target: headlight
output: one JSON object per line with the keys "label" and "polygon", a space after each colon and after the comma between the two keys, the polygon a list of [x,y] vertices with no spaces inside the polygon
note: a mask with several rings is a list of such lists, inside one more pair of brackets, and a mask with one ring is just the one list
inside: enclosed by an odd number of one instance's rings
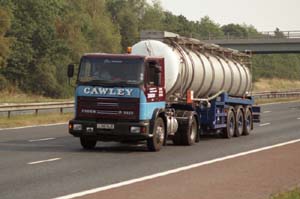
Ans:
{"label": "headlight", "polygon": [[137,127],[133,126],[130,128],[130,132],[133,133],[140,133],[141,131],[141,127]]}
{"label": "headlight", "polygon": [[77,131],[81,131],[82,129],[82,124],[73,124],[73,130]]}

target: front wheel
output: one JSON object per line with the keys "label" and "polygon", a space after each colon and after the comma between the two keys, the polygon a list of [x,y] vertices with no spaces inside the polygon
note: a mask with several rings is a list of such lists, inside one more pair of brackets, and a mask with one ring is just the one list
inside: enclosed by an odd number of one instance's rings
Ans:
{"label": "front wheel", "polygon": [[158,117],[155,121],[153,130],[152,137],[147,140],[147,146],[149,150],[150,151],[154,151],[152,152],[158,151],[160,150],[164,142],[165,138],[165,125],[163,119],[160,117]]}
{"label": "front wheel", "polygon": [[83,148],[89,150],[94,149],[96,145],[97,141],[96,139],[85,137],[80,137],[80,142]]}

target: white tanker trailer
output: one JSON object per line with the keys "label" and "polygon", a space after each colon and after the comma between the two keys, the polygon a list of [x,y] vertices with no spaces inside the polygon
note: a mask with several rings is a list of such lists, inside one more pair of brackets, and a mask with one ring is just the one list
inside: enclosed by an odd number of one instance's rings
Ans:
{"label": "white tanker trailer", "polygon": [[[220,133],[226,138],[237,137],[244,135],[248,135],[253,128],[253,122],[259,122],[260,107],[254,106],[254,100],[251,95],[252,79],[250,71],[251,66],[249,55],[230,49],[223,48],[217,45],[207,44],[195,39],[187,38],[168,32],[144,31],[141,35],[141,41],[132,46],[130,54],[112,54],[90,53],[83,56],[80,63],[76,92],[76,109],[75,118],[69,122],[69,132],[80,139],[83,148],[90,149],[95,147],[97,141],[118,141],[122,142],[135,141],[147,141],[147,148],[152,151],[159,151],[169,138],[177,145],[191,145],[199,141],[201,134],[212,133]],[[69,78],[73,75],[74,65],[69,65]]]}
{"label": "white tanker trailer", "polygon": [[132,54],[163,57],[165,61],[165,69],[166,91],[168,97],[181,93],[183,90],[184,94],[188,90],[194,90],[194,97],[207,97],[215,94],[221,91],[226,91],[229,95],[241,97],[249,94],[252,84],[252,80],[249,68],[242,62],[237,60],[237,56],[240,58],[249,59],[249,55],[243,54],[232,50],[219,47],[220,46],[206,44],[196,40],[192,40],[188,38],[183,38],[176,34],[165,32],[154,32],[144,31],[142,35],[143,40],[136,44],[132,48]]}

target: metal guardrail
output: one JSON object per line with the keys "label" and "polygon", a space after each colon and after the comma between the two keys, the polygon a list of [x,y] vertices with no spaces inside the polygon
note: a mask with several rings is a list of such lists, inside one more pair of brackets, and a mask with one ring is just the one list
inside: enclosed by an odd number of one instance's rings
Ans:
{"label": "metal guardrail", "polygon": [[259,92],[255,92],[252,94],[255,98],[256,99],[263,99],[280,98],[285,98],[296,97],[300,97],[300,90],[292,90],[290,91],[275,91]]}
{"label": "metal guardrail", "polygon": [[66,108],[74,108],[74,102],[72,101],[68,101],[70,102],[61,102],[41,103],[30,103],[18,104],[0,105],[0,113],[7,113],[7,117],[10,118],[12,112],[23,112],[27,111],[31,113],[34,112],[36,116],[42,110],[60,110],[58,111],[62,114]]}
{"label": "metal guardrail", "polygon": [[272,31],[268,31],[258,32],[258,33],[254,35],[242,36],[238,36],[232,33],[227,33],[226,35],[222,36],[218,36],[211,34],[209,34],[209,36],[205,38],[200,38],[203,40],[241,40],[258,39],[262,39],[266,40],[271,39],[300,39],[300,30],[296,30],[298,31],[278,31],[280,32]]}
{"label": "metal guardrail", "polygon": [[[36,103],[18,104],[4,105],[0,105],[0,113],[7,113],[7,117],[10,118],[12,112],[31,111],[30,113],[32,114],[32,110],[36,116],[42,110],[58,110],[61,114],[65,111],[63,110],[69,108],[74,108],[74,104],[73,100],[68,102],[64,102],[44,103]],[[253,92],[252,94],[255,98],[256,99],[263,99],[282,98],[299,97],[300,99],[300,90],[292,90],[290,91],[283,91]]]}

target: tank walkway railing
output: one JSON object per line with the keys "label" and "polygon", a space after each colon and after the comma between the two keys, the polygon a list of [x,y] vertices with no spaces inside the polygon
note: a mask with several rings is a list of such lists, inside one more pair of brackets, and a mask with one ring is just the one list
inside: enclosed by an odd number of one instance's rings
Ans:
{"label": "tank walkway railing", "polygon": [[[74,106],[74,102],[72,101],[68,101],[70,102],[64,102],[42,103],[36,103],[16,104],[4,105],[0,105],[0,117],[5,117],[5,116],[9,118],[13,115],[11,114],[14,113],[14,115],[27,114],[33,114],[37,115],[43,111],[47,111],[47,110],[52,112],[56,111],[57,112],[64,113],[64,110],[68,109],[70,111],[68,112],[73,111]],[[291,90],[289,91],[277,91],[257,92],[253,92],[252,94],[255,98],[256,99],[260,99],[289,98],[293,97],[295,98],[299,97],[300,100],[300,90]]]}
{"label": "tank walkway railing", "polygon": [[273,31],[266,31],[255,33],[251,35],[243,36],[238,36],[232,33],[228,33],[223,36],[216,36],[210,33],[208,37],[200,37],[200,39],[205,41],[206,40],[251,40],[255,39],[256,40],[261,39],[261,40],[288,39],[300,39],[300,30],[294,30],[292,31],[277,31],[279,32]]}

